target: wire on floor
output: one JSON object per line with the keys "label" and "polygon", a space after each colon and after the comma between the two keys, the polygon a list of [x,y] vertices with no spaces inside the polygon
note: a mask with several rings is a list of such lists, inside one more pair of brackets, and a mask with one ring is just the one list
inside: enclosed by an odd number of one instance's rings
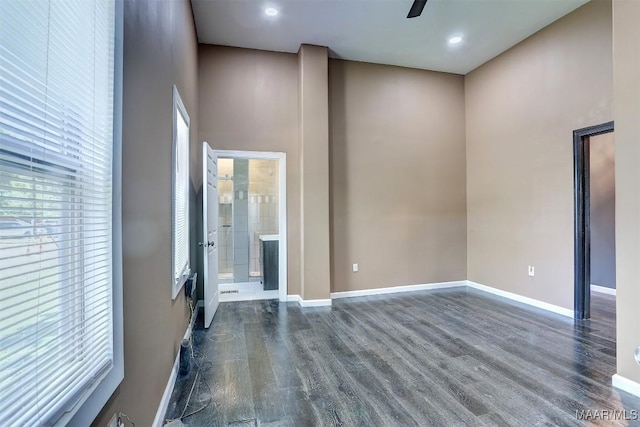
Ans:
{"label": "wire on floor", "polygon": [[[179,420],[181,421],[202,411],[208,407],[213,400],[213,393],[210,385],[207,379],[205,377],[205,371],[213,367],[212,362],[204,362],[205,353],[199,354],[195,352],[192,338],[193,334],[191,334],[190,341],[190,348],[193,360],[198,368],[184,407],[179,417],[174,419],[169,419],[165,420],[165,425]],[[209,397],[206,403],[199,408],[187,414],[186,412],[188,408],[194,391],[199,385],[199,380],[203,381],[207,388]]]}
{"label": "wire on floor", "polygon": [[121,412],[117,415],[121,418],[125,417],[128,421],[132,426],[132,427],[136,427],[135,423],[134,423],[128,415]]}
{"label": "wire on floor", "polygon": [[[204,362],[204,353],[199,357],[200,363],[198,361],[198,355],[194,356],[194,360],[198,368],[195,379],[188,397],[184,408],[181,414],[179,419],[183,420],[202,411],[208,407],[211,403],[213,399],[213,395],[211,387],[208,381],[204,376],[204,371],[209,369],[214,365],[210,362]],[[194,389],[199,379],[203,381],[207,388],[209,397],[207,401],[204,405],[197,409],[187,414],[186,415],[186,411],[189,406],[190,400]]]}

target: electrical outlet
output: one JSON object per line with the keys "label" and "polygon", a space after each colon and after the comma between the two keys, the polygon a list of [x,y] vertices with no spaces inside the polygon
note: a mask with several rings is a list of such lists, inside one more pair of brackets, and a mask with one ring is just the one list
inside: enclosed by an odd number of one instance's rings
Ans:
{"label": "electrical outlet", "polygon": [[352,267],[353,272],[358,272],[359,270],[359,268],[358,263],[354,263]]}
{"label": "electrical outlet", "polygon": [[528,275],[531,276],[535,276],[535,270],[534,266],[530,265],[528,267]]}

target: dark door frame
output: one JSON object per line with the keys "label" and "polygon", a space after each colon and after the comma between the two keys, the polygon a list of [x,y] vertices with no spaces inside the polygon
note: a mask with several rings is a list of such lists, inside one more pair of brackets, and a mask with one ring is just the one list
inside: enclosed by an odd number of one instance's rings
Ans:
{"label": "dark door frame", "polygon": [[614,132],[614,121],[573,131],[574,166],[574,290],[574,313],[575,319],[590,319],[590,283],[591,271],[590,218],[590,153],[589,138],[598,135]]}

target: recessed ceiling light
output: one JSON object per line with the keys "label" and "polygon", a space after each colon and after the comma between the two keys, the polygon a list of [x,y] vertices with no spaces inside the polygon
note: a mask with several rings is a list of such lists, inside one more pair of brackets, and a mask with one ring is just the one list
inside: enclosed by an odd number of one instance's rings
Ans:
{"label": "recessed ceiling light", "polygon": [[462,38],[461,36],[452,36],[448,41],[450,45],[455,45],[461,43],[463,39]]}
{"label": "recessed ceiling light", "polygon": [[268,8],[266,8],[265,11],[264,11],[267,16],[274,16],[278,15],[278,10],[274,8],[270,7]]}

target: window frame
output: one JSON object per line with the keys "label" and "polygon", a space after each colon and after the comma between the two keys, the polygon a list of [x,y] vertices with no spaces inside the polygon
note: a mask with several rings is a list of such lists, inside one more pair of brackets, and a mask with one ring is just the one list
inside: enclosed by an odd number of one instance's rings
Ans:
{"label": "window frame", "polygon": [[[190,138],[190,117],[179,93],[177,86],[173,84],[172,123],[172,217],[171,221],[172,255],[172,301],[176,298],[191,273],[190,244],[190,206],[189,199],[190,190],[189,186],[190,176],[189,168]],[[187,127],[187,136],[186,147],[187,159],[186,163],[187,167],[187,176],[185,192],[185,218],[186,224],[185,229],[187,245],[186,266],[180,277],[176,277],[178,272],[175,270],[176,254],[176,216],[177,212],[176,193],[179,183],[177,182],[178,142],[178,115],[181,115],[185,122]]]}
{"label": "window frame", "polygon": [[112,297],[113,363],[111,367],[101,375],[101,379],[98,381],[79,398],[73,410],[62,416],[54,425],[91,425],[124,378],[124,332],[123,299],[122,240],[122,125],[123,77],[123,51],[124,5],[122,1],[114,0],[115,6],[114,69],[113,130],[112,187],[112,252],[113,256],[112,265]]}

